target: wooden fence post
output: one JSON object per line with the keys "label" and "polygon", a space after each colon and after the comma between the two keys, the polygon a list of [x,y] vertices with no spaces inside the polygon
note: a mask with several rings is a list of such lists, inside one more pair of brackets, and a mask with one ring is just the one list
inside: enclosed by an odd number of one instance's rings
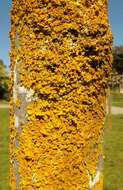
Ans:
{"label": "wooden fence post", "polygon": [[10,189],[15,190],[34,190],[38,189],[43,190],[103,190],[102,182],[103,154],[102,148],[104,119],[105,111],[105,103],[107,82],[111,68],[112,54],[111,56],[112,46],[112,36],[109,25],[108,18],[108,0],[99,0],[13,0],[11,16],[11,30],[10,34],[11,42],[11,82],[10,89],[11,89],[10,114]]}

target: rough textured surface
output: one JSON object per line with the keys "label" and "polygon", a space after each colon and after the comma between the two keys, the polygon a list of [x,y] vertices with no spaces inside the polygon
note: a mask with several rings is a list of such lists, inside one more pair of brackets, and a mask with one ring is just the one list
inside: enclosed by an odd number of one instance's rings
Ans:
{"label": "rough textured surface", "polygon": [[108,22],[107,9],[107,0],[13,0],[13,5],[11,17],[11,31],[10,35],[11,39],[11,83],[10,87],[11,91],[10,132],[10,161],[11,165],[10,186],[12,190],[18,189],[25,190],[93,190],[99,190],[103,189],[102,164],[102,150],[103,128],[105,109],[105,90],[108,78],[111,68],[111,62],[112,36]]}

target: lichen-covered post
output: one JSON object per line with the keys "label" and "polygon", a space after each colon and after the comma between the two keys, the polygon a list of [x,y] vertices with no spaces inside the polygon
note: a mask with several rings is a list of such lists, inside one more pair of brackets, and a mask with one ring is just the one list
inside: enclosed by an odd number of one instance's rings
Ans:
{"label": "lichen-covered post", "polygon": [[11,16],[11,30],[10,34],[11,40],[11,83],[10,87],[11,91],[10,128],[10,189],[15,190],[34,190],[38,189],[43,190],[103,190],[103,176],[102,172],[103,164],[103,152],[102,148],[103,136],[103,129],[105,113],[105,103],[107,82],[111,68],[112,35],[110,29],[108,19],[108,0],[13,0]]}

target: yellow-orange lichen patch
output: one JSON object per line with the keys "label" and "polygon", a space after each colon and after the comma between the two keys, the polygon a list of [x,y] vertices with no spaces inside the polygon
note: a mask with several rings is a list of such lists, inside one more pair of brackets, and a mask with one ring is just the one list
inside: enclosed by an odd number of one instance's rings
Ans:
{"label": "yellow-orange lichen patch", "polygon": [[103,179],[102,174],[102,159],[103,152],[102,148],[103,134],[103,128],[105,112],[105,103],[107,82],[111,70],[112,54],[112,36],[108,21],[108,11],[107,0],[29,0],[13,0],[13,4],[11,16],[11,30],[10,34],[11,40],[11,82],[10,86],[11,94],[10,129],[10,161],[11,165],[10,178],[10,188],[13,190],[38,190],[74,190],[103,189],[102,184]]}

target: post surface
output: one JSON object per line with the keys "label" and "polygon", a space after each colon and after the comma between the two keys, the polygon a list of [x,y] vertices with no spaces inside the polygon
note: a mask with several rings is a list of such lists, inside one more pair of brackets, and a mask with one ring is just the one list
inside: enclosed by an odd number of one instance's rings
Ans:
{"label": "post surface", "polygon": [[102,172],[103,164],[103,152],[102,148],[104,119],[105,113],[105,101],[106,95],[105,90],[108,78],[111,68],[111,63],[112,57],[111,53],[112,45],[112,36],[108,21],[108,15],[107,0],[26,0],[13,0],[13,4],[11,16],[11,31],[10,35],[11,39],[11,88],[10,135],[10,189],[15,190],[34,190],[38,189],[43,190],[103,190],[103,176]]}

